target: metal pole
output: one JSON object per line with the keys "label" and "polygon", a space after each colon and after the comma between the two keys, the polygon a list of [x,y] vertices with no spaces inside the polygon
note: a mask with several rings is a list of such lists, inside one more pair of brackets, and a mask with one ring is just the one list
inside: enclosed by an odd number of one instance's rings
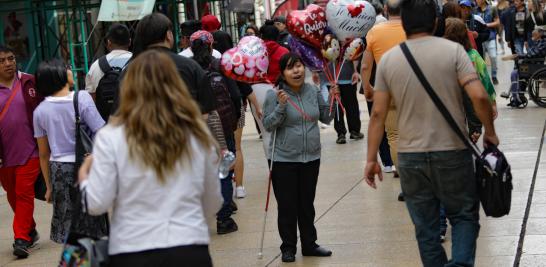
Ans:
{"label": "metal pole", "polygon": [[193,0],[193,4],[195,20],[199,20],[198,4],[198,1],[197,0]]}

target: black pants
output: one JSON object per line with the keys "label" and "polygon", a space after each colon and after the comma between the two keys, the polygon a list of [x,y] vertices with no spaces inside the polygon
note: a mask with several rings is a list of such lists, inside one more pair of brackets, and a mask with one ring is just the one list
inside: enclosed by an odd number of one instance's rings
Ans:
{"label": "black pants", "polygon": [[317,233],[314,224],[315,212],[314,203],[316,188],[319,173],[320,159],[306,163],[278,162],[273,162],[272,177],[272,183],[275,195],[278,205],[278,229],[282,240],[281,251],[291,251],[296,253],[297,249],[297,230],[299,225],[301,245],[303,250],[307,250],[316,248]]}
{"label": "black pants", "polygon": [[[390,147],[388,143],[388,141],[386,137],[387,135],[385,131],[381,142],[379,147],[379,151],[380,157],[384,166],[393,166],[393,163],[392,158],[390,154]],[[368,110],[369,115],[371,116],[371,114],[373,106],[373,102],[371,101],[365,101],[367,102]]]}
{"label": "black pants", "polygon": [[[349,132],[359,133],[361,129],[361,126],[359,106],[357,98],[357,85],[347,84],[349,85],[339,85],[341,101],[346,111],[347,121]],[[339,110],[339,116],[335,113],[334,120],[334,127],[338,135],[338,136],[347,134],[347,130],[345,126],[344,118],[344,114],[342,109],[340,105],[338,104],[337,110]]]}
{"label": "black pants", "polygon": [[110,256],[110,267],[171,267],[181,267],[185,266],[192,267],[208,267],[213,266],[207,245],[191,245],[189,246],[184,246],[162,249],[151,250],[133,253],[124,253]]}

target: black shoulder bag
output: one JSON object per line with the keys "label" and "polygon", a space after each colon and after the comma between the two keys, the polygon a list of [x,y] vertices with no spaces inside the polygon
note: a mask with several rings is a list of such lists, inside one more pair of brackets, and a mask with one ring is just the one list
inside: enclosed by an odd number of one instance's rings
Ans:
{"label": "black shoulder bag", "polygon": [[[511,205],[512,178],[511,169],[504,155],[496,146],[489,145],[482,154],[478,147],[468,139],[458,126],[453,118],[424,75],[408,48],[406,43],[402,43],[400,47],[408,62],[424,88],[440,112],[446,120],[452,129],[469,150],[470,149],[476,158],[475,163],[475,172],[478,192],[482,206],[487,216],[500,217],[509,214]],[[495,166],[491,166],[485,157],[492,157],[497,160]]]}
{"label": "black shoulder bag", "polygon": [[75,151],[76,157],[75,164],[76,162],[76,176],[77,178],[79,168],[83,162],[85,157],[86,156],[91,153],[93,145],[93,141],[82,125],[79,109],[79,105],[78,98],[79,91],[75,91],[73,100],[75,113],[76,135],[76,147]]}

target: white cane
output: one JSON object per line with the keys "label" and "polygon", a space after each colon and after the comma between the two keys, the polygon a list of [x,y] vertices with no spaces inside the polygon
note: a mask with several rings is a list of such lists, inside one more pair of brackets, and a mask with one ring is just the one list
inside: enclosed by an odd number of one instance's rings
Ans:
{"label": "white cane", "polygon": [[272,180],[272,170],[274,159],[275,148],[276,142],[276,128],[273,134],[273,142],[270,162],[269,171],[268,186],[266,202],[265,210],[264,214],[262,231],[260,245],[260,249],[258,255],[258,259],[262,259],[263,255],[263,251],[265,234],[267,217],[269,205],[270,196]]}

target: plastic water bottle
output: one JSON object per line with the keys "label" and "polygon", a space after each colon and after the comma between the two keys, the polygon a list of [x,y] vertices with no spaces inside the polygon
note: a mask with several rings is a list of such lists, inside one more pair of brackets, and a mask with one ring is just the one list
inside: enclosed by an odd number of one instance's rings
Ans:
{"label": "plastic water bottle", "polygon": [[227,177],[232,166],[236,159],[236,158],[235,154],[230,151],[226,150],[222,152],[222,159],[221,159],[218,171],[219,175],[219,179],[223,179]]}

